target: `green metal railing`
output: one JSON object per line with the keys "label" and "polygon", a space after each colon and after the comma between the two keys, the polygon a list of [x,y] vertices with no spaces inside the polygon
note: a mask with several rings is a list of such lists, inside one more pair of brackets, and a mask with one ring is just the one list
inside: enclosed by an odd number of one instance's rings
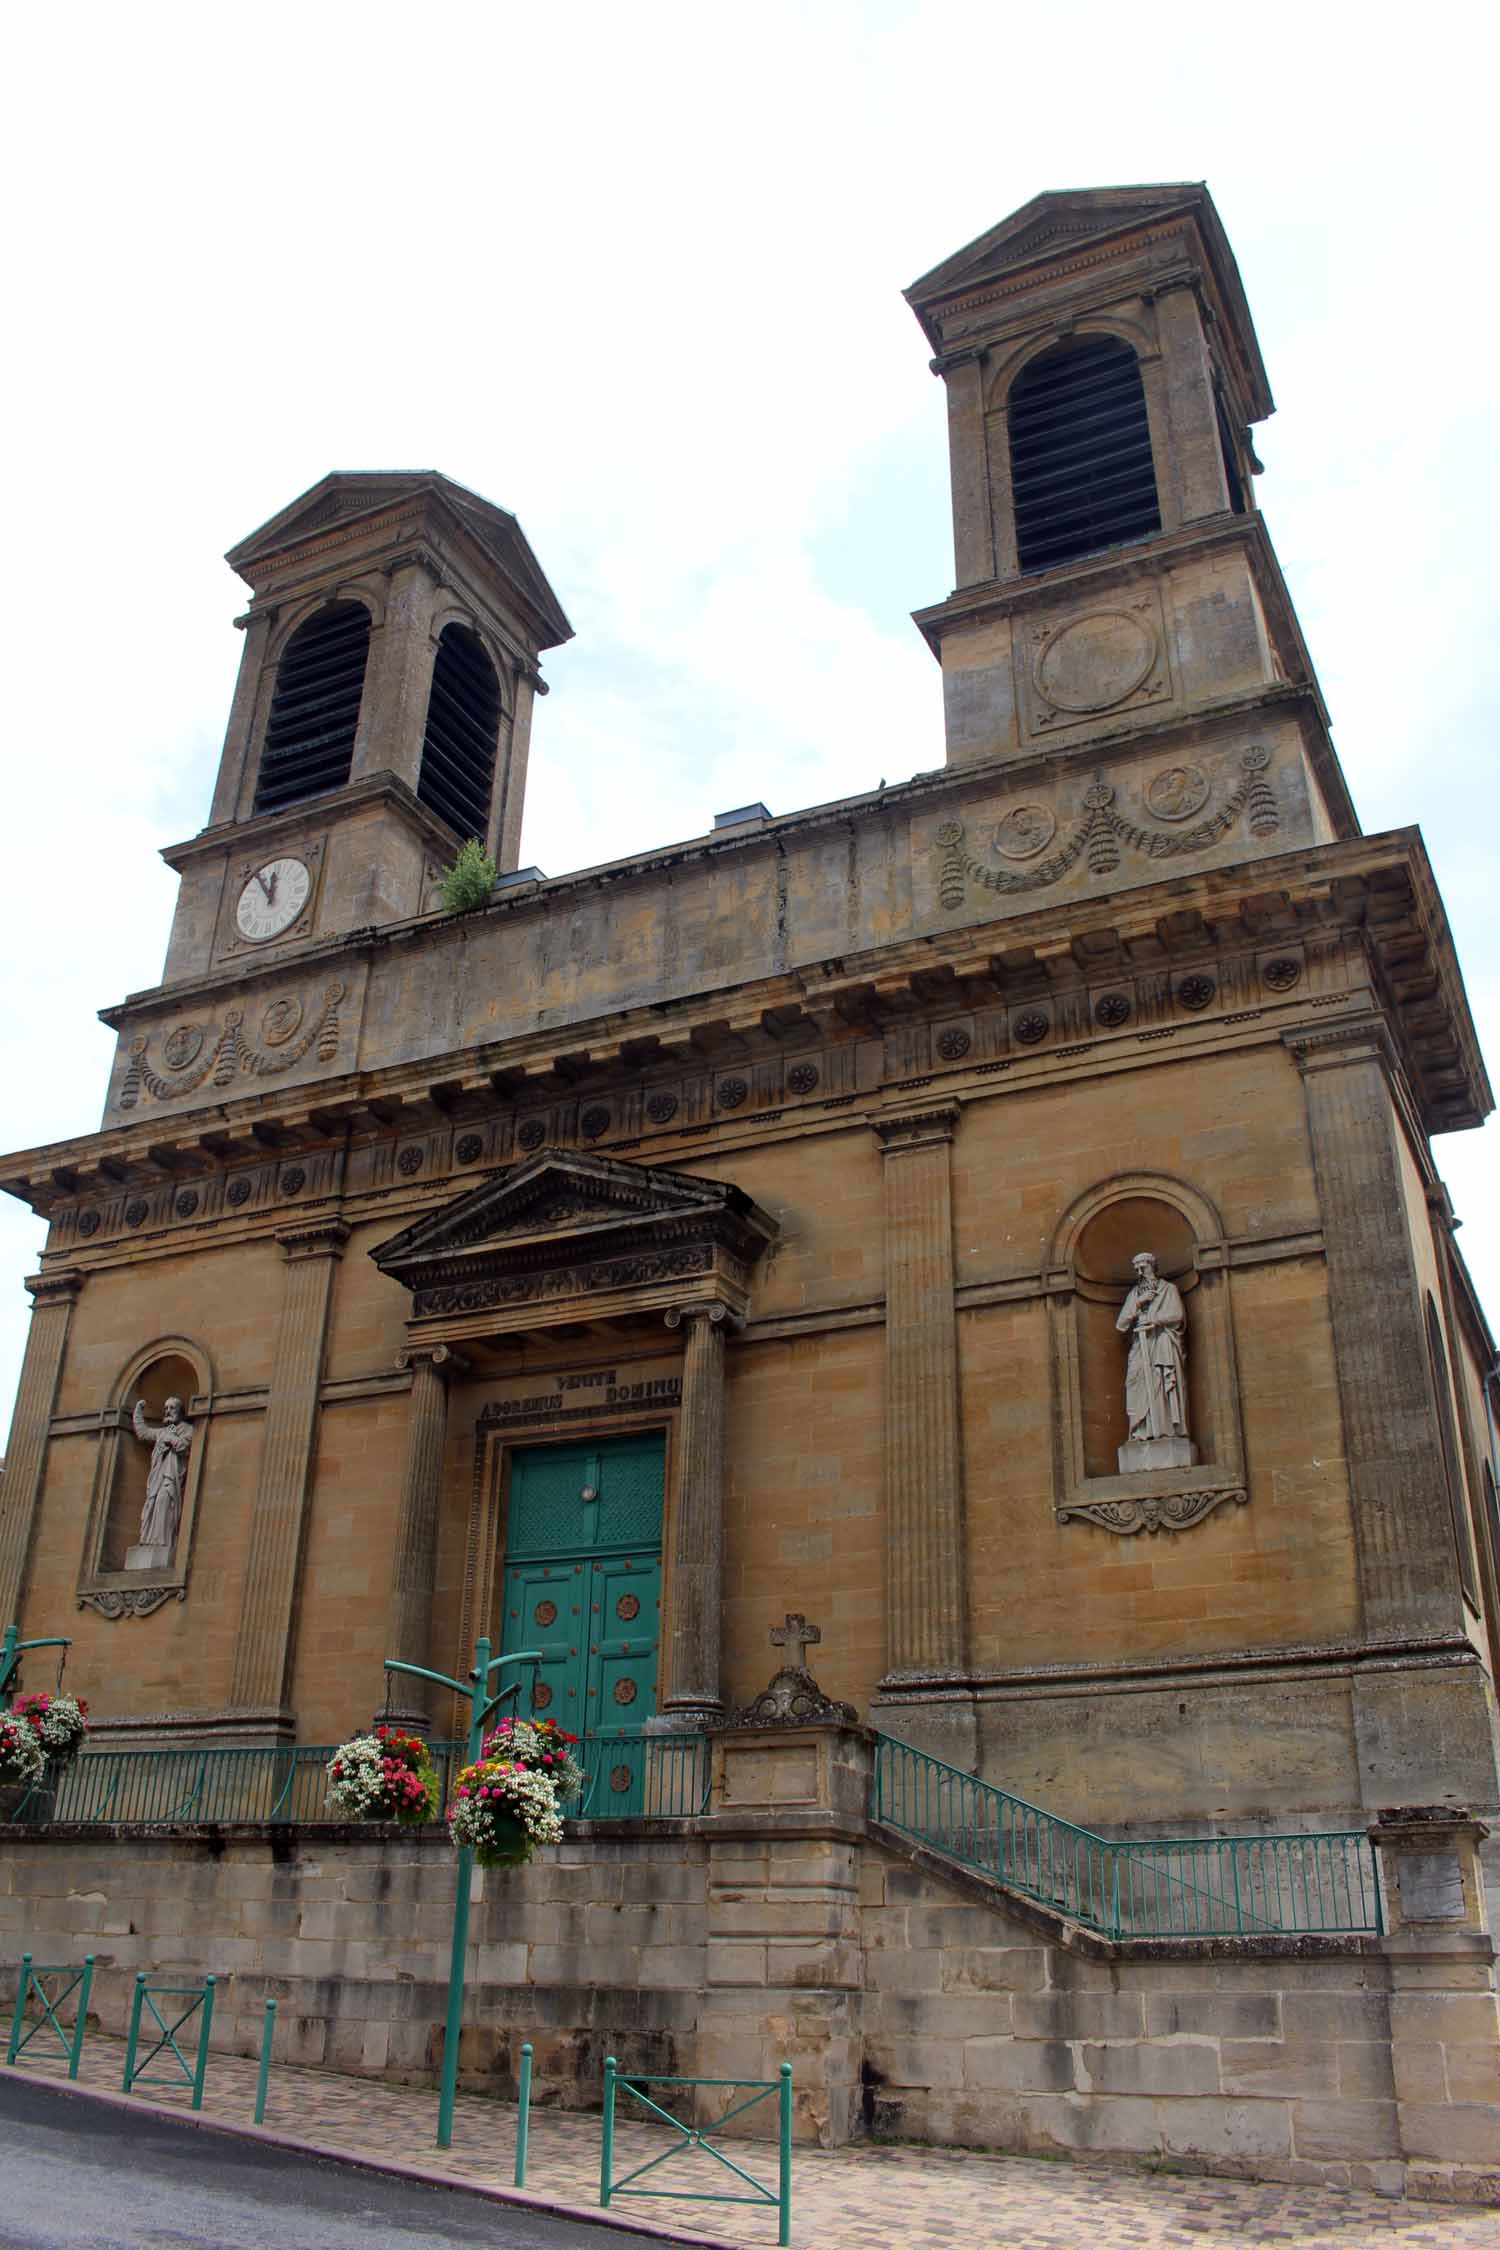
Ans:
{"label": "green metal railing", "polygon": [[[771,2206],[778,2214],[778,2246],[790,2242],[792,2086],[792,2065],[783,2062],[774,2081],[744,2081],[621,2072],[613,2055],[605,2061],[601,2144],[600,2205],[607,2209],[615,2197],[646,2197]],[[778,2164],[775,2190],[718,2147],[717,2138],[730,2122],[774,2097],[776,2103]],[[670,2128],[677,2138],[663,2151],[621,2176],[613,2172],[617,2095],[632,2097],[654,2122]],[[749,2193],[635,2185],[672,2159],[684,2155],[705,2155],[749,2189]],[[710,2126],[687,2126],[641,2089],[648,2087],[678,2089],[712,2088],[728,2096],[736,2093],[746,2097],[725,2107]]]}
{"label": "green metal railing", "polygon": [[1248,1836],[1115,1840],[1092,1833],[890,1737],[876,1736],[873,1818],[1110,1938],[1381,1932],[1381,1902],[1373,1848],[1363,1831]]}
{"label": "green metal railing", "polygon": [[[157,1826],[237,1822],[320,1823],[335,1819],[326,1802],[327,1766],[335,1751],[331,1744],[258,1749],[214,1747],[83,1751],[65,1766],[52,1766],[9,1816],[16,1822],[127,1823]],[[563,1808],[570,1817],[600,1821],[701,1814],[707,1803],[709,1770],[708,1739],[702,1734],[652,1734],[640,1728],[607,1730],[584,1738],[579,1753],[587,1776],[583,1789]],[[466,1745],[449,1740],[429,1744],[440,1773],[442,1803],[446,1806]]]}
{"label": "green metal railing", "polygon": [[[25,1953],[20,1964],[16,1996],[5,2060],[8,2066],[36,2039],[55,2038],[58,2051],[69,2061],[68,2078],[76,2081],[85,2033],[95,1956],[88,1953],[80,1969],[68,1964],[36,1964],[31,1953]],[[76,1994],[72,2027],[65,2026],[57,2012]],[[27,2027],[27,2011],[34,1998],[38,2011],[34,2021]],[[47,1979],[55,1980],[49,1993]]]}
{"label": "green metal railing", "polygon": [[700,1733],[653,1733],[638,1727],[597,1730],[584,1736],[578,1751],[586,1776],[582,1790],[563,1807],[569,1817],[596,1821],[656,1817],[696,1817],[707,1809],[711,1767],[708,1738]]}
{"label": "green metal railing", "polygon": [[[201,2109],[208,2056],[216,1980],[212,1975],[194,1984],[150,1984],[145,1972],[138,1972],[135,1979],[124,2068],[122,2089],[127,2095],[137,2086],[189,2085],[192,2090],[191,2109]],[[196,2014],[198,2018],[197,2053],[191,2063],[178,2045],[177,2036]],[[140,2055],[143,2009],[148,2010],[152,2021],[144,2028],[151,2044],[143,2059]],[[157,2004],[164,1999],[172,2016],[170,2024]],[[166,2076],[151,2069],[160,2057]],[[176,2001],[185,2003],[173,2011]]]}

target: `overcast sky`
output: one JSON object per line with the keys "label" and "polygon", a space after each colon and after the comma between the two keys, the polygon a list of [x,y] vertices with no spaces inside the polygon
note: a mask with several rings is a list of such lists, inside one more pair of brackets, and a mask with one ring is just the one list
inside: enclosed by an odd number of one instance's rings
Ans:
{"label": "overcast sky", "polygon": [[[875,5],[609,6],[141,5],[9,15],[6,627],[10,802],[0,832],[9,965],[0,1141],[12,1150],[97,1124],[113,1042],[93,1011],[158,979],[176,884],[155,853],[204,824],[237,661],[244,590],[219,557],[326,470],[436,466],[517,513],[578,634],[545,662],[553,693],[537,708],[523,857],[554,873],[703,831],[714,812],[758,797],[782,812],[941,764],[939,673],[908,617],[952,586],[943,397],[900,288],[1043,188],[1206,178],[1236,250],[1280,412],[1259,430],[1262,504],[1332,709],[1338,747],[1366,830],[1420,821],[1454,927],[1482,1040],[1500,1068],[1496,833],[1495,36],[1489,10],[1394,14],[1346,7]],[[1500,1308],[1493,1128],[1437,1144],[1479,1284]],[[41,1224],[1,1197],[0,1408],[14,1393]]]}

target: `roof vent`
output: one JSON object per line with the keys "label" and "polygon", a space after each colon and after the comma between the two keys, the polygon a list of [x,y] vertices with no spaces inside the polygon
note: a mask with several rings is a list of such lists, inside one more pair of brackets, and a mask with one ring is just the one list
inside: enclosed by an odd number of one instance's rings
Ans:
{"label": "roof vent", "polygon": [[739,825],[772,818],[769,809],[762,803],[756,802],[726,812],[715,814],[713,823],[715,831]]}

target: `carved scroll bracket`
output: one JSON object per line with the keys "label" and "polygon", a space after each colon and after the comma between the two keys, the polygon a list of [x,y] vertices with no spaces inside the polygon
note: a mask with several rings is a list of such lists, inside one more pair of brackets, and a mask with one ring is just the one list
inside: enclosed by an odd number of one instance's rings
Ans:
{"label": "carved scroll bracket", "polygon": [[1057,1506],[1054,1518],[1059,1525],[1071,1519],[1088,1521],[1122,1535],[1185,1530],[1200,1522],[1226,1501],[1242,1506],[1248,1503],[1248,1490],[1237,1485],[1109,1500],[1075,1501]]}

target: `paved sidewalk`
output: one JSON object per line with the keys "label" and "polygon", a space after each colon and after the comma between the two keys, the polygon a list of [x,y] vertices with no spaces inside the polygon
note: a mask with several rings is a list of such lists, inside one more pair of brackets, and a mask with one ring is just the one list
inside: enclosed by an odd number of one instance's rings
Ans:
{"label": "paved sidewalk", "polygon": [[[1303,2250],[1353,2250],[1371,2236],[1385,2250],[1500,2250],[1500,2213],[1310,2188],[1131,2172],[1082,2164],[916,2148],[864,2146],[834,2153],[797,2149],[793,2159],[792,2240],[802,2250],[949,2250],[1001,2244],[1008,2250],[1247,2250],[1247,2246],[1294,2241]],[[483,2098],[459,2099],[451,2151],[435,2149],[436,2096],[322,2071],[277,2065],[271,2075],[264,2130],[297,2144],[506,2191],[513,2178],[515,2109]],[[527,2196],[589,2217],[598,2215],[598,2114],[532,2110]],[[723,2205],[625,2200],[610,2207],[629,2226],[670,2229],[676,2239],[761,2250],[776,2241],[776,2212]],[[215,2053],[210,2057],[202,2116],[215,2124],[252,2127],[256,2063]],[[124,2043],[93,2035],[86,2045],[78,2085],[120,2097]],[[617,2129],[617,2173],[662,2151],[670,2137],[664,2129],[621,2124]],[[736,2186],[709,2158],[676,2159],[678,2188]],[[774,2179],[774,2147],[758,2142],[733,2147],[753,2172]],[[16,2068],[54,2081],[66,2078],[65,2062],[26,2054]],[[191,2097],[186,2089],[152,2088],[142,2101],[185,2112]]]}

